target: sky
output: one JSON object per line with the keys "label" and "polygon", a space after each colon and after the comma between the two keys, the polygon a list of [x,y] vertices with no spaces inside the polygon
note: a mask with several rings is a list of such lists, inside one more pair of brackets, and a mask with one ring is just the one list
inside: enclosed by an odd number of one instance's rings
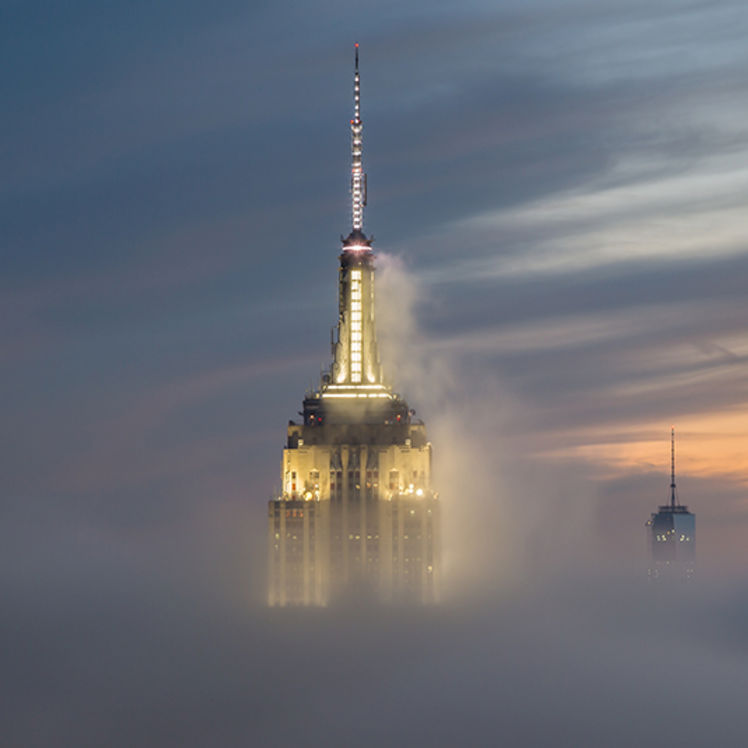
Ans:
{"label": "sky", "polygon": [[[742,1],[320,2],[46,2],[6,0],[0,9],[2,105],[0,211],[0,379],[3,395],[0,530],[4,702],[12,704],[8,745],[284,745],[289,743],[453,745],[463,736],[473,744],[660,745],[662,709],[685,708],[669,736],[680,745],[701,745],[718,732],[722,745],[739,745],[748,640],[748,224],[745,207],[748,184],[748,9]],[[263,610],[266,503],[277,487],[285,427],[329,360],[329,329],[335,322],[338,236],[349,232],[349,131],[354,41],[360,42],[365,167],[369,190],[365,224],[378,252],[380,329],[388,376],[428,425],[445,513],[447,602],[439,611],[338,611],[282,617]],[[645,520],[668,496],[669,432],[676,427],[679,498],[696,513],[699,581],[688,594],[659,597],[636,581],[646,575]]]}

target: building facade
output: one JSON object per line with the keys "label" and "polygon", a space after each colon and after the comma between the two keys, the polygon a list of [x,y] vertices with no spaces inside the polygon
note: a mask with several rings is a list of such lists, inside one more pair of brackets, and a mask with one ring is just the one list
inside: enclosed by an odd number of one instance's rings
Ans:
{"label": "building facade", "polygon": [[384,378],[377,345],[375,311],[375,259],[370,240],[362,230],[367,183],[362,164],[362,132],[358,48],[356,44],[354,83],[354,117],[351,121],[352,169],[352,228],[342,241],[338,280],[338,319],[333,335],[331,368],[321,376],[319,388],[305,396],[301,422],[289,422],[281,469],[281,492],[268,505],[268,602],[271,606],[328,604],[337,597],[363,593],[378,600],[423,603],[437,602],[439,585],[439,500],[431,485],[432,449],[423,423],[416,420],[406,401],[392,389]]}

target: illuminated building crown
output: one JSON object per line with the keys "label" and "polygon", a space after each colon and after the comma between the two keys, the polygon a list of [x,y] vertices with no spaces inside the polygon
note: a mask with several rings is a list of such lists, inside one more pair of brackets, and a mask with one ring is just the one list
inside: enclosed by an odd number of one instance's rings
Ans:
{"label": "illuminated building crown", "polygon": [[[340,256],[338,287],[338,321],[333,331],[332,350],[333,361],[329,370],[323,374],[320,389],[305,400],[305,422],[323,423],[325,418],[321,411],[346,406],[346,418],[405,421],[409,414],[407,404],[385,383],[379,357],[375,321],[375,273],[372,240],[363,232],[363,214],[367,199],[367,182],[362,163],[362,132],[361,101],[358,44],[355,45],[354,91],[353,117],[350,121],[351,135],[351,185],[352,227],[348,237],[341,237],[342,249]],[[392,414],[383,413],[382,408]]]}
{"label": "illuminated building crown", "polygon": [[337,399],[392,399],[392,394],[383,381],[375,330],[374,287],[374,258],[371,248],[372,240],[363,233],[363,213],[366,202],[367,182],[362,163],[362,142],[363,122],[361,116],[360,79],[358,45],[356,43],[354,77],[354,117],[350,120],[351,134],[351,175],[352,229],[347,238],[342,238],[339,277],[339,310],[336,340],[333,344],[333,365],[322,386],[322,397]]}

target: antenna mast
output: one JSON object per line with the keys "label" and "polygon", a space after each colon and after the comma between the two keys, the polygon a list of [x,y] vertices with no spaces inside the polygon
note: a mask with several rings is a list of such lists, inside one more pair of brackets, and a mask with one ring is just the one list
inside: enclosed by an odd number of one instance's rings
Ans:
{"label": "antenna mast", "polygon": [[675,471],[675,450],[674,431],[674,427],[671,427],[671,482],[670,486],[671,492],[671,508],[675,508],[676,504],[676,494]]}
{"label": "antenna mast", "polygon": [[351,181],[352,203],[352,231],[363,231],[363,208],[366,204],[366,176],[363,172],[362,165],[362,135],[363,125],[361,117],[360,102],[359,44],[355,43],[354,103],[354,117],[351,121],[352,155],[352,177]]}

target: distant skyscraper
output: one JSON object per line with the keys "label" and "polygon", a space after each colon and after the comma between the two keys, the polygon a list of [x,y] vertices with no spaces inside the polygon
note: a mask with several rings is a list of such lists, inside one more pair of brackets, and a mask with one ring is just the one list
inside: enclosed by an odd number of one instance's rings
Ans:
{"label": "distant skyscraper", "polygon": [[318,390],[308,393],[303,402],[303,423],[289,422],[281,470],[281,494],[269,502],[268,549],[268,601],[270,605],[324,605],[339,595],[366,593],[378,599],[428,603],[438,599],[439,567],[439,502],[431,484],[431,446],[423,423],[413,418],[415,412],[387,383],[382,372],[376,339],[373,241],[363,233],[363,213],[367,197],[367,179],[362,167],[362,130],[358,49],[355,45],[354,118],[350,121],[352,144],[352,229],[342,241],[338,287],[338,320],[332,344],[332,365],[322,376]]}
{"label": "distant skyscraper", "polygon": [[671,468],[670,503],[660,506],[658,512],[652,514],[650,519],[647,523],[651,556],[649,575],[651,579],[671,578],[684,579],[691,579],[694,572],[695,548],[695,515],[689,512],[687,506],[679,504],[677,500],[675,477],[675,443],[674,427],[671,431]]}

